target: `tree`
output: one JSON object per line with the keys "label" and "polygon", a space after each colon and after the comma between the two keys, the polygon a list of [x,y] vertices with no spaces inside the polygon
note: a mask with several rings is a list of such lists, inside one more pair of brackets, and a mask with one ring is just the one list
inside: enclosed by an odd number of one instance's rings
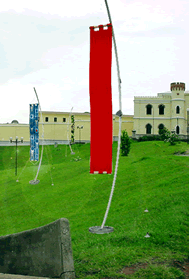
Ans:
{"label": "tree", "polygon": [[127,156],[129,153],[130,149],[131,141],[126,130],[124,130],[122,131],[121,140],[121,155],[123,156]]}
{"label": "tree", "polygon": [[169,138],[170,138],[171,133],[170,132],[165,126],[163,129],[159,129],[159,133],[160,137],[161,140],[165,141]]}
{"label": "tree", "polygon": [[178,139],[178,135],[175,133],[171,133],[170,136],[166,141],[170,143],[170,145],[175,145],[177,141],[179,143],[180,143]]}
{"label": "tree", "polygon": [[161,140],[163,140],[165,142],[169,142],[171,146],[172,145],[175,145],[178,140],[178,135],[174,133],[171,133],[165,126],[164,128],[159,130],[159,132]]}

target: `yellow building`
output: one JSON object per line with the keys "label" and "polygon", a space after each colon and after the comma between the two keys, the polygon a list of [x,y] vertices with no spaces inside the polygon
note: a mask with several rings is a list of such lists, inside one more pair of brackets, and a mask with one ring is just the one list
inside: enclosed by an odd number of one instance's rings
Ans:
{"label": "yellow building", "polygon": [[[71,122],[70,112],[61,112],[43,111],[42,114],[43,120],[39,112],[39,133],[40,145],[42,142],[42,133],[44,129],[44,144],[53,144],[56,142],[60,144],[68,144],[68,138],[71,139]],[[24,139],[24,145],[30,145],[29,124],[21,124],[15,120],[10,124],[0,124],[0,145],[9,145],[10,137],[14,140],[17,135],[19,140],[22,136]],[[75,121],[75,132],[74,134],[75,142],[90,142],[90,112],[82,113],[72,112],[71,114],[74,115]],[[122,115],[122,130],[126,129],[130,137],[132,136],[133,124],[133,115]],[[118,140],[119,124],[119,117],[113,114],[113,140]],[[103,122],[103,115],[102,117],[102,124]],[[83,127],[81,130],[81,125]]]}
{"label": "yellow building", "polygon": [[166,127],[170,131],[174,132],[182,138],[186,138],[187,136],[188,119],[187,112],[189,109],[189,91],[185,91],[185,83],[178,82],[176,83],[171,83],[170,87],[171,91],[163,93],[158,93],[157,96],[151,97],[134,97],[134,126],[133,135],[135,134],[136,138],[146,135],[159,135],[159,129]]}
{"label": "yellow building", "polygon": [[[159,129],[165,127],[169,130],[178,134],[182,138],[187,138],[189,131],[189,91],[185,91],[185,83],[178,82],[176,83],[171,83],[170,91],[156,94],[158,96],[150,97],[134,97],[134,115],[122,115],[122,125],[121,130],[127,130],[129,137],[138,138],[145,135],[159,135]],[[44,129],[44,144],[53,144],[56,142],[60,144],[68,144],[68,139],[71,140],[71,121],[70,112],[61,112],[43,111],[42,114],[43,119],[41,119],[41,115],[39,113],[39,133],[40,145],[42,142],[42,132]],[[15,139],[17,135],[19,139],[23,136],[25,145],[30,145],[29,124],[20,124],[14,119],[11,124],[0,124],[0,145],[10,145],[10,137]],[[90,142],[90,112],[81,113],[73,112],[71,113],[75,118],[75,132],[74,134],[75,142]],[[119,117],[113,114],[113,140],[118,141],[119,123]],[[102,120],[99,124],[103,125],[103,115]]]}

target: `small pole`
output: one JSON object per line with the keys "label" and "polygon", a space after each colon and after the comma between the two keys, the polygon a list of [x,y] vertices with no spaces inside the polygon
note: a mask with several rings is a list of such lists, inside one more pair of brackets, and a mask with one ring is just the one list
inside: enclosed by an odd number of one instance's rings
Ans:
{"label": "small pole", "polygon": [[17,137],[15,143],[16,141],[16,159],[15,170],[15,174],[17,177],[17,144],[18,140]]}
{"label": "small pole", "polygon": [[83,129],[83,126],[79,126],[78,124],[77,129],[79,129],[79,144],[80,146],[81,140],[80,142],[81,134],[80,135],[81,131],[80,130]]}
{"label": "small pole", "polygon": [[21,142],[22,144],[23,142],[23,138],[22,136],[20,141],[19,141],[17,136],[16,135],[16,140],[13,140],[11,136],[10,139],[10,143],[16,143],[16,149],[15,164],[15,176],[17,176],[17,143]]}

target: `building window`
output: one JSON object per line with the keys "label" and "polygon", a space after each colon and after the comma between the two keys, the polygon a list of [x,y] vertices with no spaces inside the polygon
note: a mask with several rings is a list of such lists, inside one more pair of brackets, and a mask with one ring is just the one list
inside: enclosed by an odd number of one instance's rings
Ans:
{"label": "building window", "polygon": [[159,129],[163,129],[164,128],[164,124],[160,124],[158,127]]}
{"label": "building window", "polygon": [[178,105],[176,108],[176,113],[179,114],[180,112],[180,107]]}
{"label": "building window", "polygon": [[54,122],[57,122],[57,117],[54,117]]}
{"label": "building window", "polygon": [[151,115],[152,113],[152,105],[148,104],[146,107],[146,113],[147,115]]}
{"label": "building window", "polygon": [[164,128],[164,124],[161,123],[158,127],[160,131],[161,130]]}
{"label": "building window", "polygon": [[146,127],[146,134],[151,134],[151,130],[152,128],[151,124],[147,124]]}
{"label": "building window", "polygon": [[179,134],[180,132],[180,127],[178,126],[176,126],[176,134]]}
{"label": "building window", "polygon": [[66,122],[66,118],[63,118],[63,122]]}
{"label": "building window", "polygon": [[159,135],[163,134],[162,133],[163,128],[164,130],[164,124],[161,123],[161,125],[160,123],[158,127],[159,131]]}
{"label": "building window", "polygon": [[165,106],[163,105],[159,105],[159,115],[164,115],[164,110]]}
{"label": "building window", "polygon": [[45,122],[48,122],[48,117],[45,117]]}

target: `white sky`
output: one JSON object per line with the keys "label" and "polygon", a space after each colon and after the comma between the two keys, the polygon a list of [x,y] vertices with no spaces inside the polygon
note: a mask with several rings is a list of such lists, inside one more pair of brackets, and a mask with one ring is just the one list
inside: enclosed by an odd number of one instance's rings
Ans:
{"label": "white sky", "polygon": [[[14,118],[21,123],[29,123],[29,104],[37,102],[33,88],[35,87],[39,97],[42,111],[70,111],[73,106],[73,112],[81,112],[90,111],[89,92],[89,67],[90,39],[89,26],[95,26],[101,24],[105,24],[109,22],[104,0],[56,0],[52,1],[42,0],[7,0],[0,3],[0,92],[1,96],[0,109],[0,123],[10,123]],[[122,84],[122,108],[123,114],[134,114],[134,96],[154,96],[158,93],[169,91],[171,82],[185,82],[187,91],[189,89],[189,77],[188,73],[189,57],[188,53],[189,45],[189,0],[183,0],[165,1],[161,0],[145,0],[141,1],[129,0],[108,0],[111,15],[116,39]],[[112,89],[113,113],[119,110],[119,99],[117,73],[114,50],[113,48],[112,75]]]}

